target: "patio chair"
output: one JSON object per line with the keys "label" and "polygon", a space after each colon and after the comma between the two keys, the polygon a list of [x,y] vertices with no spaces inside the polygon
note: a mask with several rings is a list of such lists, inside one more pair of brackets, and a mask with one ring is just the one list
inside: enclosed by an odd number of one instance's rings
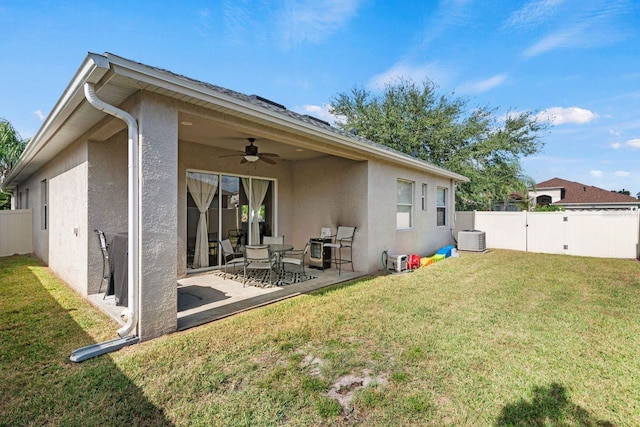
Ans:
{"label": "patio chair", "polygon": [[103,297],[105,300],[108,290],[108,284],[110,277],[110,269],[109,260],[108,245],[106,237],[102,230],[94,229],[94,232],[97,234],[102,255],[103,264],[102,271],[102,275],[101,282],[99,288],[98,293],[100,293],[103,285],[106,281],[107,285],[107,288]]}
{"label": "patio chair", "polygon": [[263,236],[263,243],[264,245],[275,244],[280,244],[280,245],[284,244],[284,236]]}
{"label": "patio chair", "polygon": [[[336,235],[333,242],[323,244],[323,248],[326,247],[332,248],[333,252],[332,261],[338,268],[340,276],[341,273],[341,265],[350,263],[352,266],[352,271],[355,271],[353,266],[352,257],[352,246],[356,227],[338,226]],[[348,258],[346,258],[347,254],[343,255],[343,249],[348,250]]]}
{"label": "patio chair", "polygon": [[244,235],[243,230],[239,229],[233,229],[228,231],[228,239],[230,240],[235,251],[238,252],[240,247],[242,247],[244,242],[243,243]]}
{"label": "patio chair", "polygon": [[219,246],[221,250],[222,254],[222,260],[224,264],[225,273],[227,273],[227,267],[234,267],[244,265],[244,253],[234,251],[230,239],[226,239],[219,242]]}
{"label": "patio chair", "polygon": [[251,270],[269,270],[269,284],[272,285],[272,274],[277,265],[275,256],[270,251],[268,245],[247,245],[245,249],[244,276],[245,276],[244,285],[248,278],[247,272]]}
{"label": "patio chair", "polygon": [[283,256],[280,261],[282,268],[285,273],[288,272],[286,266],[289,265],[297,267],[297,270],[293,272],[299,272],[302,274],[302,278],[306,278],[306,274],[304,266],[305,258],[308,252],[310,245],[309,240],[302,250],[294,250],[286,252]]}
{"label": "patio chair", "polygon": [[333,235],[332,229],[328,227],[322,227],[321,230],[320,238],[323,239],[327,238],[331,238]]}

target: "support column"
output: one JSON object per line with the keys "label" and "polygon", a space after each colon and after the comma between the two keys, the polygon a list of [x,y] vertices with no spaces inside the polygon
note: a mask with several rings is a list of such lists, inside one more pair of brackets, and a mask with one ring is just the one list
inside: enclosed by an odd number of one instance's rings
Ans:
{"label": "support column", "polygon": [[140,175],[140,269],[139,322],[138,334],[141,340],[148,340],[177,330],[177,256],[177,210],[178,125],[177,112],[169,100],[152,94],[144,93],[137,108],[140,137],[139,171]]}

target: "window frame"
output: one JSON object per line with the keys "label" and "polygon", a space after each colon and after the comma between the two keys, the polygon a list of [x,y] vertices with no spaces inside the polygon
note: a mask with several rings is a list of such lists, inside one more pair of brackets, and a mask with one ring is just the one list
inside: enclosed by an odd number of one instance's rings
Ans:
{"label": "window frame", "polygon": [[428,211],[428,206],[427,202],[428,198],[428,184],[426,183],[422,183],[422,192],[421,197],[422,207],[422,211]]}
{"label": "window frame", "polygon": [[41,201],[42,207],[41,230],[48,230],[49,217],[48,200],[49,202],[48,193],[48,181],[49,180],[45,179],[41,181]]}
{"label": "window frame", "polygon": [[[414,181],[398,178],[396,184],[397,193],[396,204],[396,230],[412,230],[414,227],[414,193],[415,183]],[[410,196],[410,202],[408,203],[399,200],[400,193],[400,185],[407,185],[407,183],[410,187],[410,192],[408,193]],[[401,226],[399,219],[399,213],[408,213],[404,211],[408,207],[409,221],[408,226]]]}
{"label": "window frame", "polygon": [[[437,194],[436,201],[436,226],[440,227],[443,226],[447,226],[448,224],[447,216],[448,212],[448,187],[442,187],[438,186],[436,196]],[[444,191],[443,197],[443,201],[441,205],[440,201],[440,191]],[[442,223],[440,223],[440,218],[442,218]],[[439,213],[442,212],[442,215]]]}

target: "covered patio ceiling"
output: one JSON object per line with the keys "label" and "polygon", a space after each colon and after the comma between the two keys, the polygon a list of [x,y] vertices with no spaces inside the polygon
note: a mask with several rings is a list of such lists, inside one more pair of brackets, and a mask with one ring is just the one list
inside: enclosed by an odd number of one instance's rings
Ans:
{"label": "covered patio ceiling", "polygon": [[181,112],[179,118],[178,140],[186,141],[227,150],[231,153],[244,151],[245,146],[249,144],[248,138],[255,138],[254,145],[258,147],[259,152],[279,154],[280,159],[293,161],[306,160],[328,155],[325,153],[295,145],[266,136],[258,128],[254,131],[246,129],[240,130],[218,121],[192,114]]}

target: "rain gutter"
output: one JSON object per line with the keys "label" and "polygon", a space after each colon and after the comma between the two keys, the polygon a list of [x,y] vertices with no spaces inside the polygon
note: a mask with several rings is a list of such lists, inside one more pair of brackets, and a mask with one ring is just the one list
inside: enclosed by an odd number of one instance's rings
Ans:
{"label": "rain gutter", "polygon": [[71,361],[78,362],[107,353],[138,342],[140,337],[130,334],[136,330],[138,322],[139,256],[139,194],[138,151],[139,144],[138,131],[138,125],[134,117],[127,112],[105,102],[97,97],[94,84],[86,82],[84,86],[84,93],[87,100],[94,107],[125,122],[128,128],[128,308],[128,319],[126,324],[117,331],[120,338],[105,342],[94,344],[74,351],[71,355]]}

